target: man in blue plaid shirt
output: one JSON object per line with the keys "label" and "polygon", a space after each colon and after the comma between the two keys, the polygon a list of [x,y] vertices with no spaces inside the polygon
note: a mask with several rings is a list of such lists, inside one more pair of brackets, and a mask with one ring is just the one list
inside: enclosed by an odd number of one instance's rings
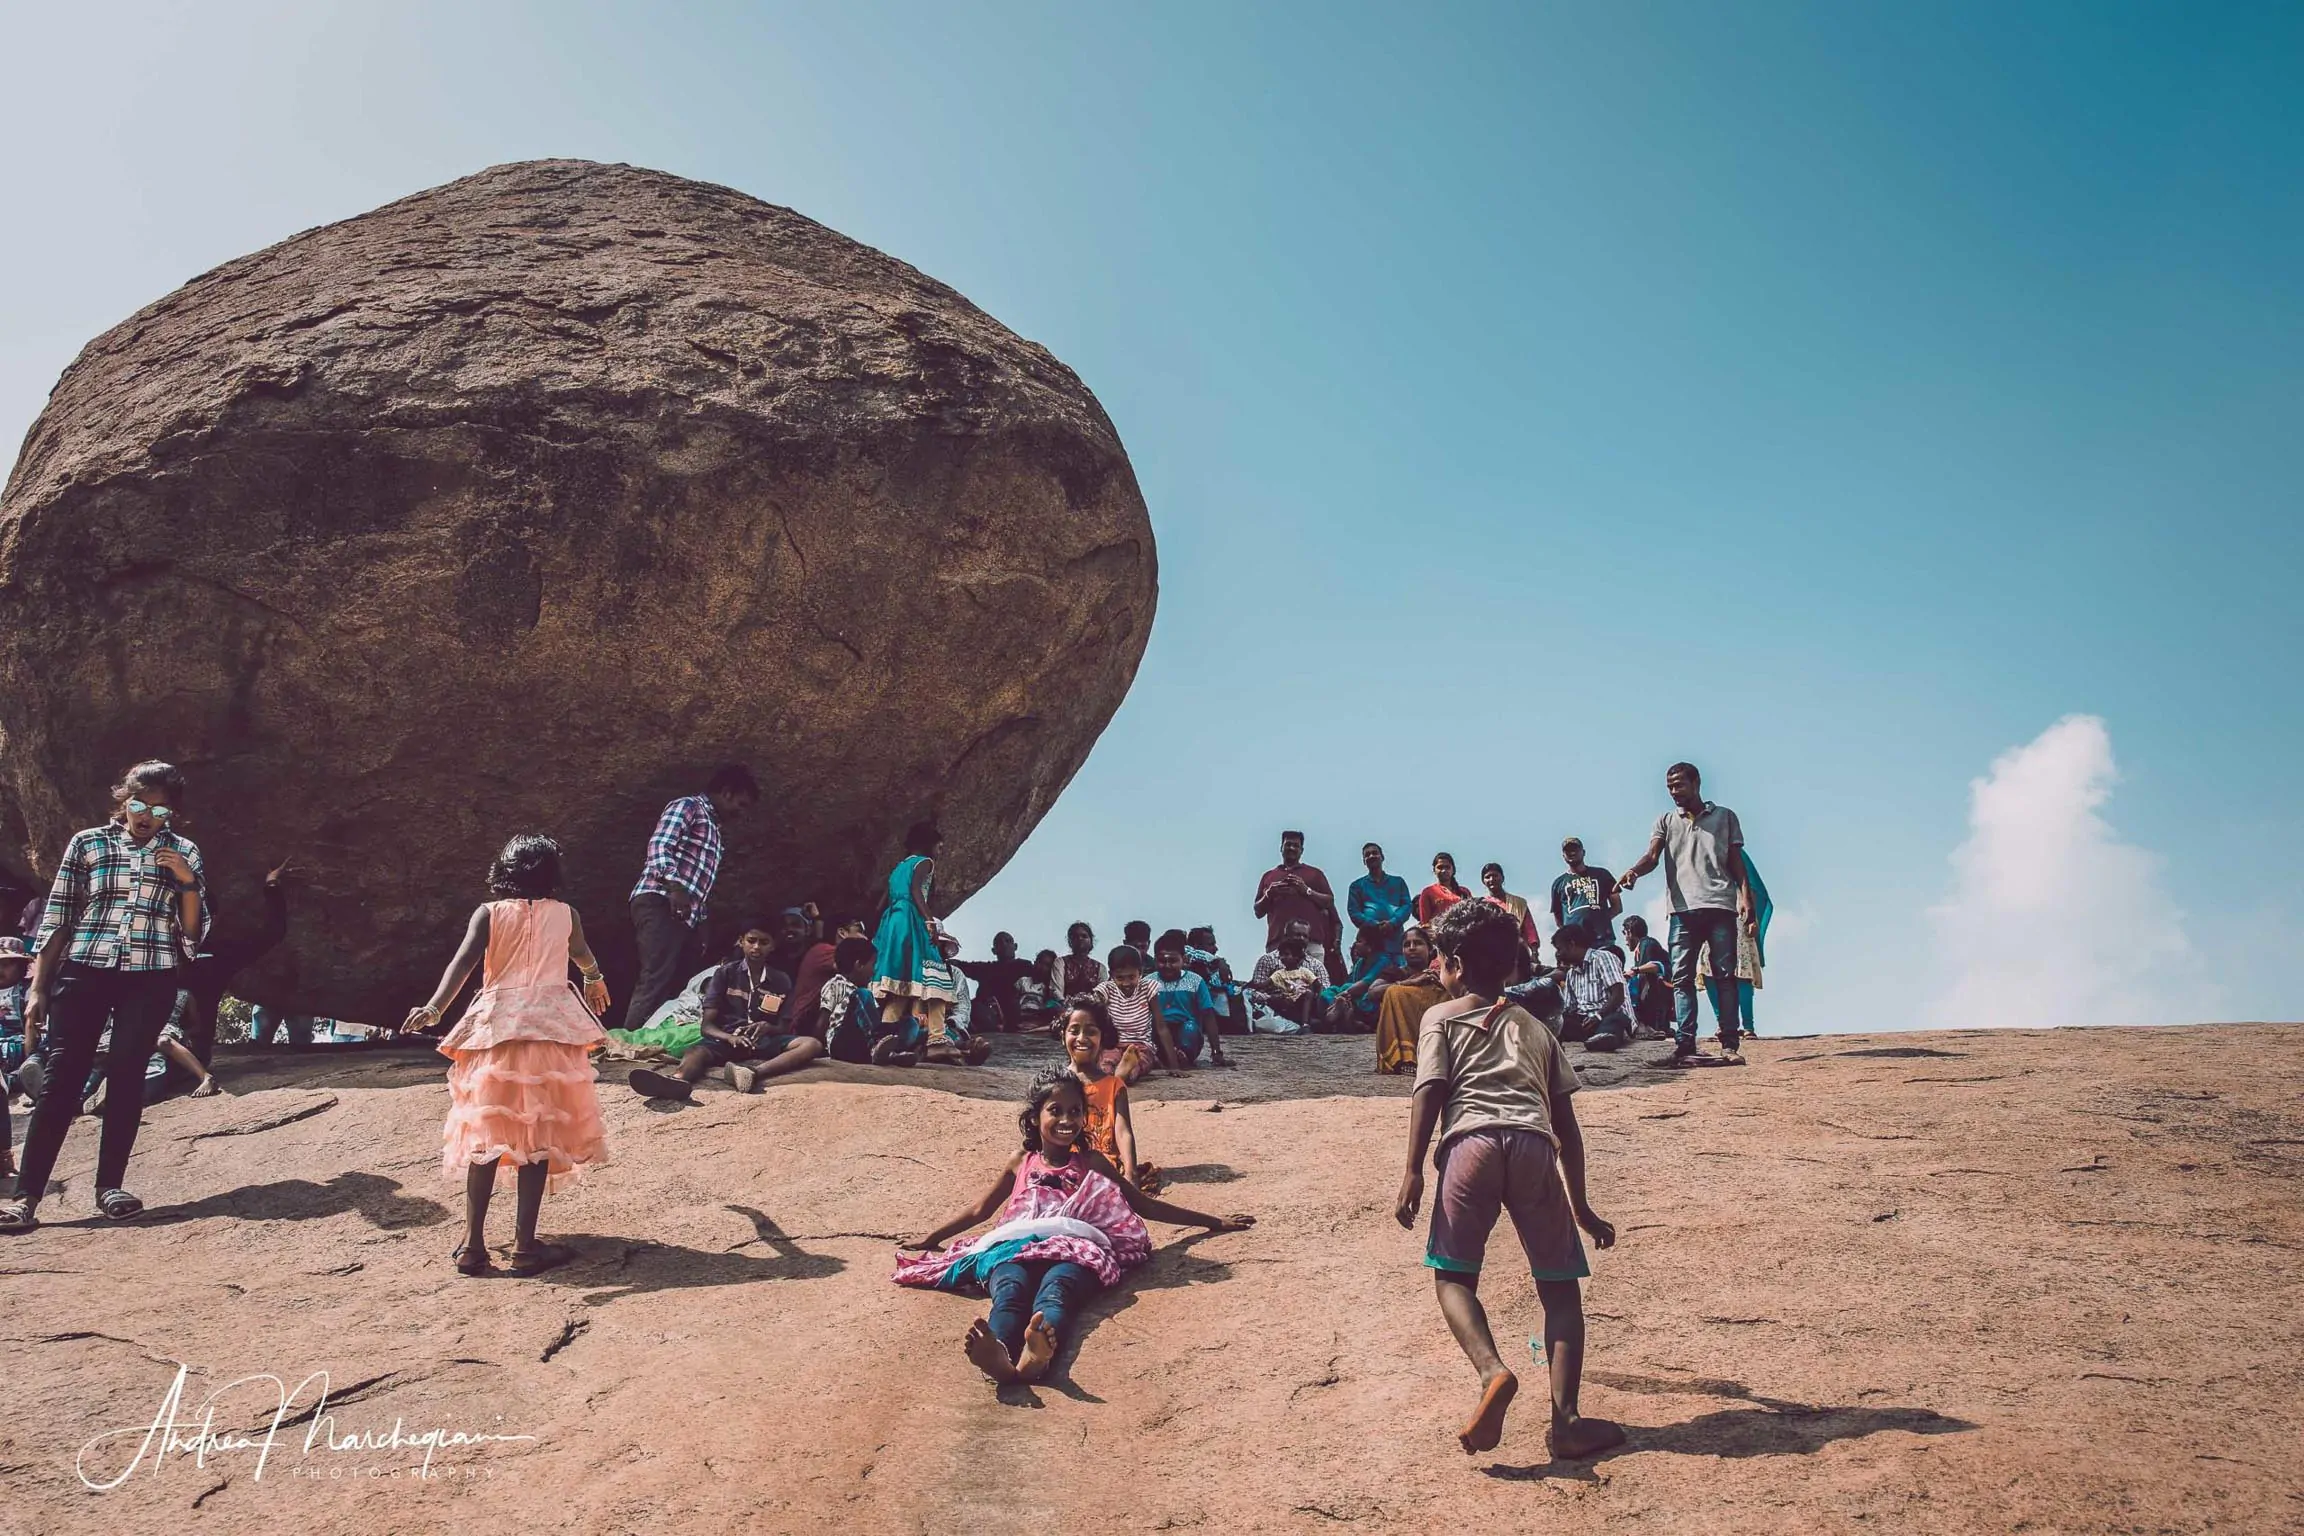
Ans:
{"label": "man in blue plaid shirt", "polygon": [[642,874],[631,893],[630,907],[639,955],[638,972],[623,1025],[630,1030],[644,1027],[655,1011],[676,994],[698,963],[697,948],[723,851],[720,823],[739,816],[759,800],[759,785],[746,767],[733,763],[715,771],[703,795],[682,797],[666,805],[651,836]]}

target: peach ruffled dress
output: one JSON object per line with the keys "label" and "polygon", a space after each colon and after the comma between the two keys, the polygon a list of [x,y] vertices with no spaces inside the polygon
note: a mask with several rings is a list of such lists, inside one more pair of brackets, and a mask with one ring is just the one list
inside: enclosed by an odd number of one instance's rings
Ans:
{"label": "peach ruffled dress", "polygon": [[444,1128],[443,1173],[461,1183],[472,1164],[497,1163],[499,1184],[510,1183],[517,1166],[541,1161],[549,1165],[548,1188],[561,1189],[585,1168],[608,1161],[605,1131],[589,1056],[608,1040],[569,979],[572,909],[557,900],[506,899],[488,903],[489,933],[479,994],[437,1048],[453,1062],[447,1075],[452,1104]]}

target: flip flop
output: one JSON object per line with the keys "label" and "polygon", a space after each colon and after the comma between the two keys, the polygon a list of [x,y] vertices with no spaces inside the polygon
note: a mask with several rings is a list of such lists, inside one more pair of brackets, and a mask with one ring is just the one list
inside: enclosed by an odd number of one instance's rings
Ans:
{"label": "flip flop", "polygon": [[110,1189],[97,1192],[96,1202],[99,1212],[108,1219],[117,1222],[130,1220],[143,1213],[144,1205],[139,1199],[123,1189]]}
{"label": "flip flop", "polygon": [[646,1098],[658,1100],[692,1101],[693,1086],[682,1079],[664,1073],[644,1068],[632,1071],[628,1080],[631,1087]]}
{"label": "flip flop", "polygon": [[26,1200],[19,1198],[0,1205],[0,1233],[18,1234],[34,1230],[39,1224],[32,1207]]}
{"label": "flip flop", "polygon": [[477,1278],[493,1274],[496,1268],[485,1246],[477,1250],[477,1262],[473,1262],[472,1251],[467,1245],[459,1245],[452,1253],[452,1260],[460,1273],[468,1277]]}
{"label": "flip flop", "polygon": [[515,1249],[508,1272],[515,1277],[531,1277],[568,1264],[578,1256],[572,1248],[560,1244],[540,1243],[537,1248],[524,1257]]}

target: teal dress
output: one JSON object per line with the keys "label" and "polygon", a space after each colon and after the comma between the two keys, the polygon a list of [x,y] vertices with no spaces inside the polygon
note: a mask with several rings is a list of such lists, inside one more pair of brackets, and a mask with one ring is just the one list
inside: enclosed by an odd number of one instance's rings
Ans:
{"label": "teal dress", "polygon": [[957,1000],[957,988],[950,965],[935,943],[924,912],[911,896],[915,870],[927,860],[917,853],[904,859],[889,875],[886,905],[874,939],[877,954],[873,992],[883,997],[894,995],[951,1003]]}

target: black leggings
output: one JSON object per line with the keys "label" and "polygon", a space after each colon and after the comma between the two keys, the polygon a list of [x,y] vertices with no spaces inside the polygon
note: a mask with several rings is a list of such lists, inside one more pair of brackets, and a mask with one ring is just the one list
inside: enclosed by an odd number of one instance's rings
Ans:
{"label": "black leggings", "polygon": [[108,1018],[114,1029],[106,1067],[107,1090],[95,1183],[98,1190],[122,1187],[144,1105],[144,1076],[160,1032],[172,1012],[179,983],[177,969],[125,972],[66,962],[52,980],[47,1020],[47,1087],[32,1111],[21,1163],[19,1192],[34,1203],[45,1194],[47,1181],[71,1123],[80,1110],[80,1089],[87,1080]]}

